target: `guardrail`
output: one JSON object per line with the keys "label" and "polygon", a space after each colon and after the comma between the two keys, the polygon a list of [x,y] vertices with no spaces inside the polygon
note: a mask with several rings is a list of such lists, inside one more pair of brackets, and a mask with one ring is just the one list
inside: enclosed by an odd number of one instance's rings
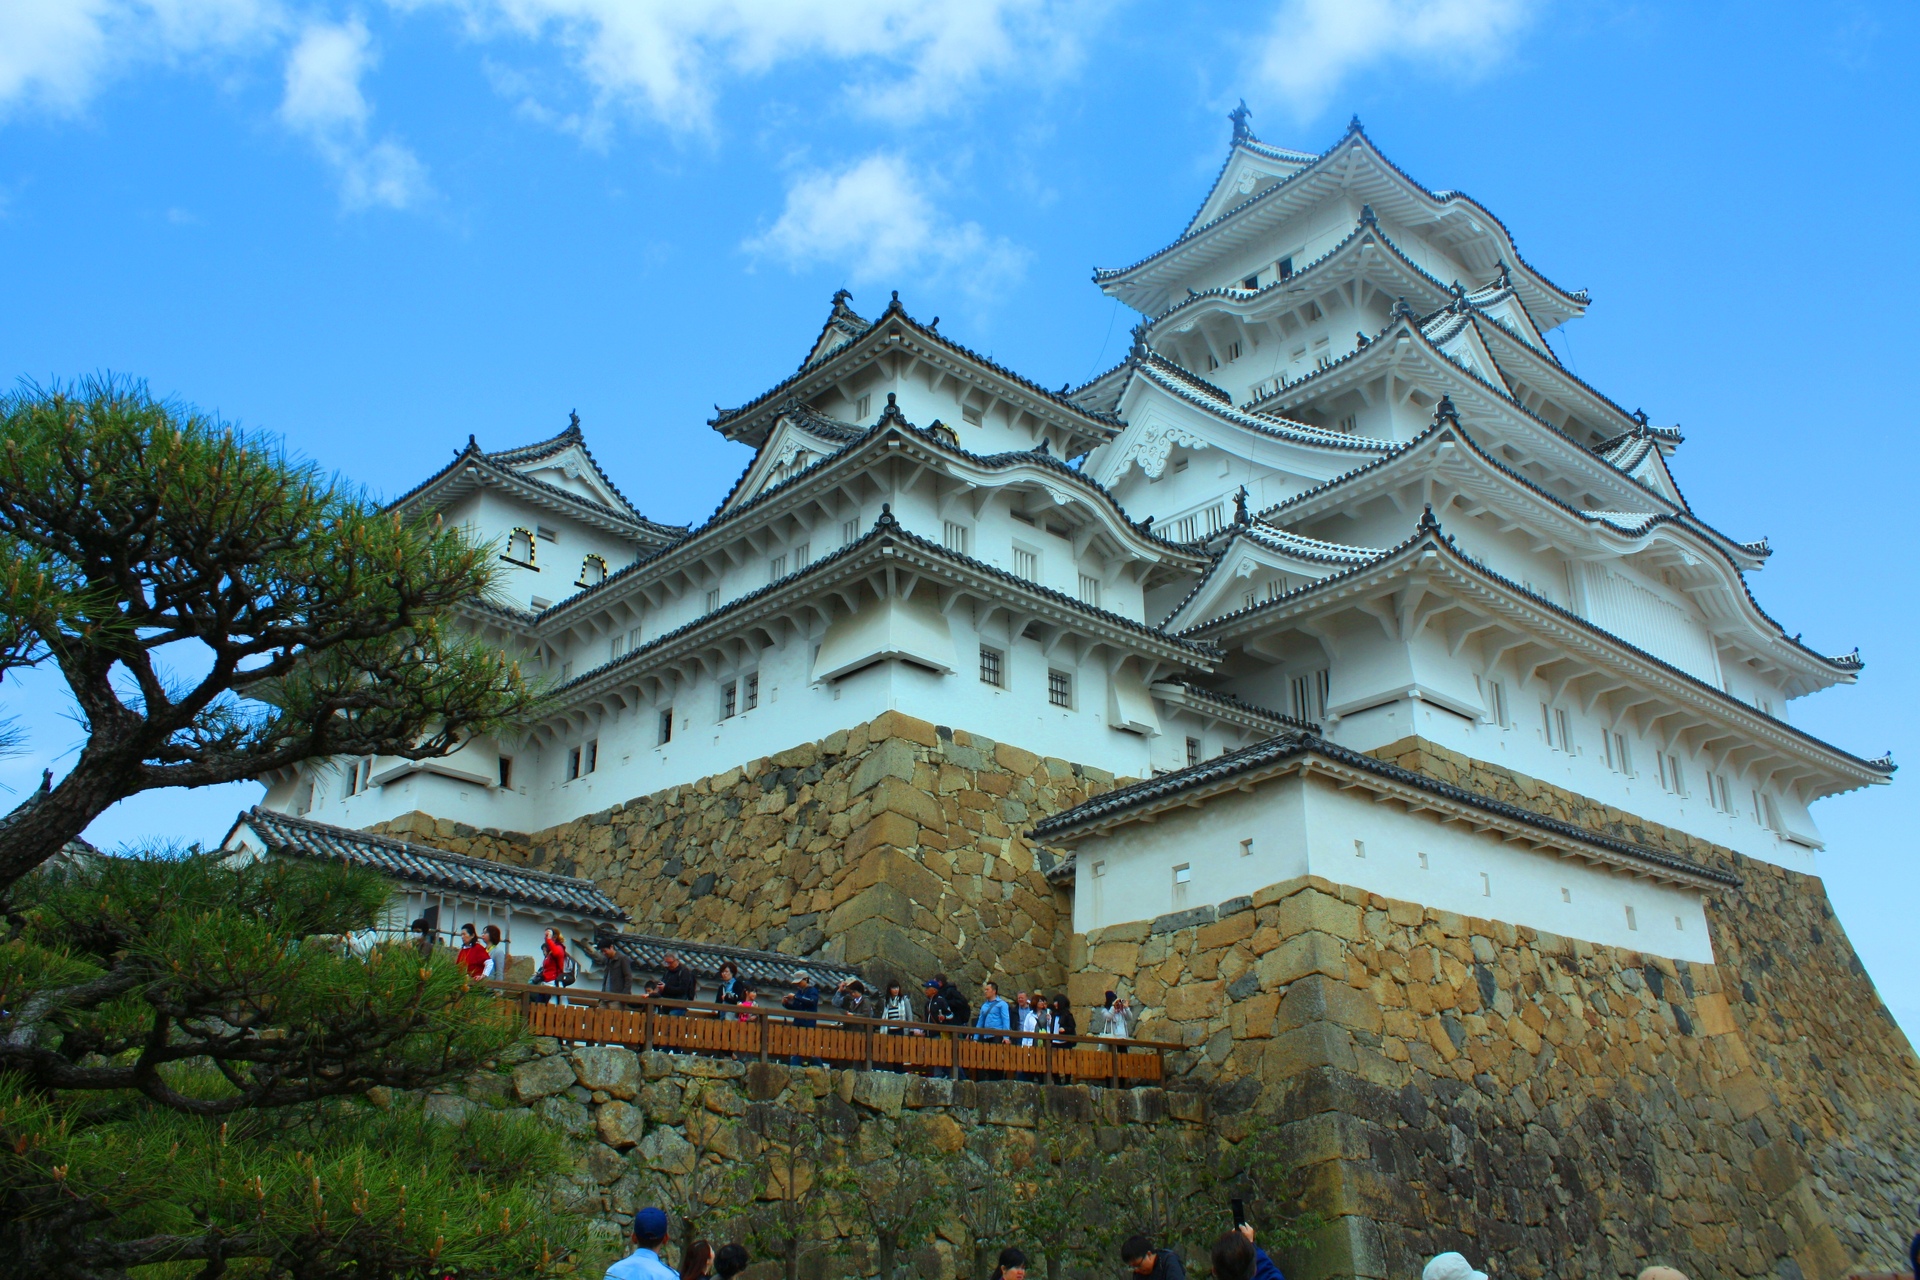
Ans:
{"label": "guardrail", "polygon": [[1157,1084],[1165,1079],[1164,1054],[1185,1045],[1143,1040],[994,1031],[948,1025],[875,1019],[826,1010],[809,1014],[774,1006],[745,1006],[593,992],[549,986],[488,981],[479,984],[513,999],[533,1033],[563,1040],[724,1056],[823,1061],[834,1065],[949,1074],[959,1080],[969,1071],[1014,1074],[1045,1082],[1104,1082],[1111,1087]]}

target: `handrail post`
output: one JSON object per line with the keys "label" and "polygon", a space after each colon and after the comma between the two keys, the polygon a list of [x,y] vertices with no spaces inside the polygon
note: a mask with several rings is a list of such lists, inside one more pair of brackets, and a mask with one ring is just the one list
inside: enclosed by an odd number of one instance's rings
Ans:
{"label": "handrail post", "polygon": [[760,1027],[760,1060],[763,1064],[769,1061],[770,1051],[770,1032],[771,1022],[770,1015],[765,1011],[756,1008],[755,1015]]}
{"label": "handrail post", "polygon": [[1040,1038],[1043,1062],[1043,1084],[1052,1085],[1051,1055],[1052,1045],[1052,1036],[1048,1034]]}
{"label": "handrail post", "polygon": [[1117,1089],[1120,1081],[1119,1064],[1119,1056],[1124,1050],[1119,1042],[1116,1042],[1112,1049],[1112,1053],[1110,1065],[1110,1087]]}
{"label": "handrail post", "polygon": [[645,1007],[644,1040],[645,1051],[649,1053],[654,1052],[655,1036],[655,1023],[656,1011],[653,1002],[649,999]]}
{"label": "handrail post", "polygon": [[957,1081],[962,1079],[960,1057],[961,1048],[959,1035],[949,1029],[947,1033],[950,1045],[951,1059],[951,1079]]}
{"label": "handrail post", "polygon": [[865,1029],[865,1069],[870,1072],[874,1069],[875,1031],[874,1023],[868,1022]]}

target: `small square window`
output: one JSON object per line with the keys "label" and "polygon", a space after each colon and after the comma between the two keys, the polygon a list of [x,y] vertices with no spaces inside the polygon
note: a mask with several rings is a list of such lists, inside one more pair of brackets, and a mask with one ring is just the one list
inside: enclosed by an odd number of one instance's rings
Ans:
{"label": "small square window", "polygon": [[1191,867],[1189,863],[1176,864],[1172,869],[1173,881],[1177,884],[1183,884],[1191,882]]}
{"label": "small square window", "polygon": [[979,650],[980,672],[980,679],[983,683],[996,687],[1004,687],[1004,655],[1000,650],[984,645]]}
{"label": "small square window", "polygon": [[1071,673],[1057,669],[1050,669],[1048,673],[1048,691],[1050,703],[1055,706],[1070,709],[1073,705],[1073,678]]}
{"label": "small square window", "polygon": [[983,417],[983,410],[978,406],[964,403],[961,408],[961,415],[964,422],[973,425],[981,425]]}
{"label": "small square window", "polygon": [[1092,864],[1092,875],[1096,877],[1103,877],[1106,872],[1106,863],[1103,859],[1102,861],[1097,861]]}
{"label": "small square window", "polygon": [[1259,280],[1257,274],[1243,278],[1242,287],[1247,290],[1257,290],[1259,287]]}
{"label": "small square window", "polygon": [[657,740],[657,745],[666,745],[672,740],[674,711],[669,707],[659,712]]}

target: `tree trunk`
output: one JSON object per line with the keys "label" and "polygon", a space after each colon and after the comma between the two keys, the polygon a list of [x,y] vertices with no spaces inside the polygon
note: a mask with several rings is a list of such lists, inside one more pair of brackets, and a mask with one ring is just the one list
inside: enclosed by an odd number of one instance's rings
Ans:
{"label": "tree trunk", "polygon": [[798,1259],[800,1244],[799,1236],[791,1236],[786,1239],[783,1252],[784,1270],[785,1280],[798,1280]]}
{"label": "tree trunk", "polygon": [[49,790],[38,792],[0,819],[0,900],[10,886],[62,850],[67,843],[78,838],[92,821],[126,793],[96,765],[91,768],[84,758],[66,778]]}
{"label": "tree trunk", "polygon": [[898,1247],[894,1235],[889,1232],[879,1232],[877,1238],[879,1273],[879,1280],[895,1280]]}

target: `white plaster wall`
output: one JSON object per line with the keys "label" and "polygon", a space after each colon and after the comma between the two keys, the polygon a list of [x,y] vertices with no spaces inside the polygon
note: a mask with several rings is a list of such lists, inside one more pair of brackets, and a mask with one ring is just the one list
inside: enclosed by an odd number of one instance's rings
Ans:
{"label": "white plaster wall", "polygon": [[[1254,792],[1218,795],[1199,810],[1181,809],[1077,843],[1074,924],[1076,933],[1219,902],[1304,874],[1444,910],[1682,960],[1712,963],[1713,954],[1700,893],[1519,846],[1451,824],[1296,774],[1262,783]],[[1174,867],[1188,865],[1191,878],[1184,886],[1175,883]]]}
{"label": "white plaster wall", "polygon": [[[1484,721],[1471,721],[1431,703],[1399,701],[1345,719],[1329,729],[1332,739],[1363,752],[1417,734],[1452,750],[1589,797],[1660,824],[1681,830],[1754,858],[1806,874],[1817,874],[1815,850],[1755,823],[1751,795],[1756,779],[1726,769],[1735,812],[1725,814],[1709,804],[1706,781],[1708,763],[1680,748],[1683,793],[1662,788],[1653,756],[1658,744],[1636,733],[1629,722],[1619,729],[1629,739],[1630,772],[1608,768],[1603,752],[1598,718],[1585,716],[1570,698],[1556,707],[1567,711],[1573,730],[1571,752],[1548,744],[1539,705],[1548,691],[1538,683],[1521,687],[1510,670],[1505,671],[1512,725],[1503,727]],[[1820,839],[1803,803],[1775,790],[1774,797],[1785,824],[1809,841]]]}

